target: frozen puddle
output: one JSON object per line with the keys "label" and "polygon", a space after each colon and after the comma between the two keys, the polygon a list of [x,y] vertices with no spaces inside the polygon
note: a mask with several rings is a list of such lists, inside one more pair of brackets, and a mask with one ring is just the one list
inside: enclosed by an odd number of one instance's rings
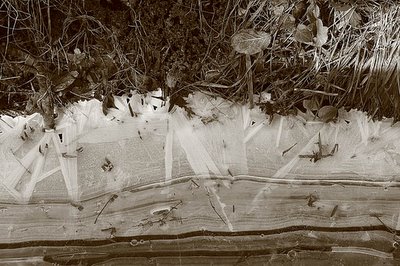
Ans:
{"label": "frozen puddle", "polygon": [[[1,189],[0,198],[4,201],[25,203],[48,198],[77,201],[102,193],[122,190],[140,185],[172,182],[176,179],[188,177],[233,179],[246,176],[256,179],[273,180],[292,183],[329,181],[334,183],[349,182],[360,184],[371,182],[384,187],[397,185],[400,168],[400,128],[390,120],[375,122],[369,120],[362,112],[354,111],[347,112],[341,111],[337,122],[324,123],[291,116],[283,117],[276,115],[271,123],[266,115],[257,108],[250,110],[245,106],[240,106],[224,100],[198,93],[189,96],[188,105],[195,114],[189,118],[185,110],[177,106],[168,114],[168,106],[155,97],[161,92],[155,92],[144,96],[133,93],[132,97],[115,97],[115,103],[118,109],[110,109],[106,117],[102,112],[102,104],[96,100],[80,102],[68,107],[59,117],[54,131],[42,132],[42,117],[37,114],[25,117],[0,117],[0,179]],[[222,219],[229,223],[224,211],[223,199],[219,198],[213,181],[207,183],[206,189],[222,210]],[[313,156],[319,152],[323,156],[313,163]],[[266,190],[261,186],[259,194]],[[229,182],[224,182],[225,186],[229,188]],[[168,187],[163,193],[169,194]]]}

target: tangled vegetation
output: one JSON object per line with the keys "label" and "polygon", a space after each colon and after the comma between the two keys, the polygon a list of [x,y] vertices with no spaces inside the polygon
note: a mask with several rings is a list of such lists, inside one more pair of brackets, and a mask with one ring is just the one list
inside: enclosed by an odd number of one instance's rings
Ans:
{"label": "tangled vegetation", "polygon": [[[258,105],[268,114],[290,114],[307,109],[317,114],[328,107],[329,113],[338,108],[366,110],[373,118],[393,117],[395,121],[400,120],[400,39],[399,6],[395,1],[349,0],[226,0],[163,0],[157,1],[121,0],[3,0],[0,5],[0,109],[2,113],[14,115],[25,113],[40,112],[51,122],[60,107],[79,100],[96,98],[103,101],[104,111],[113,106],[112,95],[126,94],[133,90],[144,92],[162,88],[165,97],[170,97],[172,104],[185,105],[183,100],[192,90],[200,90],[222,96],[232,101]],[[256,95],[268,95],[268,100],[264,101]]]}

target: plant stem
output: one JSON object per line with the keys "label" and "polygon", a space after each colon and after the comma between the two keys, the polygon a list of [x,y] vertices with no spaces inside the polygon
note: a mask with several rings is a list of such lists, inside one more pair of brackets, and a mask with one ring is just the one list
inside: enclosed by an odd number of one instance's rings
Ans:
{"label": "plant stem", "polygon": [[252,109],[254,108],[254,104],[253,89],[253,81],[251,67],[251,59],[250,55],[246,54],[246,67],[247,79],[248,93],[250,105],[250,107],[248,108]]}

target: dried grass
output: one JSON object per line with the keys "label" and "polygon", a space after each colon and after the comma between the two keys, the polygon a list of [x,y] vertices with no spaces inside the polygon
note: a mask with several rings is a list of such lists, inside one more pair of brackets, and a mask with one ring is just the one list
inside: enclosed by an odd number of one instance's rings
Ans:
{"label": "dried grass", "polygon": [[[301,10],[302,1],[276,0],[272,1],[250,0],[220,1],[227,6],[222,17],[211,16],[205,9],[206,1],[198,0],[196,5],[188,7],[199,14],[198,28],[207,40],[207,48],[194,82],[182,82],[169,96],[195,90],[208,90],[233,101],[244,103],[249,99],[247,85],[251,76],[255,94],[263,92],[271,93],[273,101],[273,112],[288,114],[295,108],[301,109],[303,100],[314,99],[320,107],[325,105],[366,110],[373,118],[394,117],[395,122],[400,119],[400,47],[399,4],[394,1],[353,1],[352,7],[345,12],[340,12],[334,7],[335,1],[317,0],[324,25],[329,27],[329,38],[327,43],[321,47],[303,44],[296,41],[293,35],[297,23],[287,19]],[[94,16],[86,14],[83,6],[73,1],[29,1],[7,0],[0,4],[1,15],[6,17],[7,34],[0,40],[6,44],[2,47],[0,94],[11,95],[19,92],[28,94],[25,98],[34,92],[51,90],[49,85],[56,74],[72,70],[68,55],[74,47],[91,56],[100,58],[110,54],[117,70],[94,90],[107,90],[107,93],[121,94],[133,89],[143,90],[142,83],[147,61],[146,57],[149,47],[147,33],[134,9],[130,9],[132,20],[130,25],[136,34],[129,51],[123,49],[117,35]],[[270,33],[272,37],[271,45],[261,53],[252,57],[251,75],[246,70],[244,58],[234,52],[230,44],[230,37],[243,28],[251,28]],[[53,40],[54,30],[51,26],[51,12],[55,9],[66,16],[62,28],[62,34],[58,40]],[[12,56],[16,46],[22,52],[26,65],[37,68],[31,74],[21,78],[21,64],[10,59],[21,59],[21,54]],[[16,32],[24,31],[34,39],[28,50]],[[347,12],[356,12],[361,20],[357,27],[345,19]],[[39,61],[36,65],[29,62],[27,55]],[[90,94],[82,94],[80,98],[89,98]],[[41,82],[37,75],[45,76]],[[64,104],[66,100],[59,98],[59,102]],[[79,25],[78,31],[70,30]]]}

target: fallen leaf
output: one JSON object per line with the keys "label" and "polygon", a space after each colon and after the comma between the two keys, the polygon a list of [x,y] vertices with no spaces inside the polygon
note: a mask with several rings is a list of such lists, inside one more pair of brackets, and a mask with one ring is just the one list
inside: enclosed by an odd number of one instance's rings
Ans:
{"label": "fallen leaf", "polygon": [[351,4],[349,3],[343,3],[337,2],[337,3],[332,1],[331,3],[330,3],[333,8],[338,11],[347,11],[351,8]]}
{"label": "fallen leaf", "polygon": [[362,23],[362,19],[361,15],[354,9],[351,10],[343,11],[339,11],[335,10],[335,15],[337,22],[335,23],[335,27],[340,30],[348,25],[349,25],[354,28],[358,28],[360,27]]}
{"label": "fallen leaf", "polygon": [[264,91],[262,91],[260,95],[260,103],[272,102],[272,94],[268,92]]}
{"label": "fallen leaf", "polygon": [[310,100],[303,100],[303,107],[307,110],[311,111],[315,111],[318,110],[318,105],[316,101],[312,99]]}
{"label": "fallen leaf", "polygon": [[294,36],[295,40],[302,43],[309,44],[313,44],[313,38],[314,36],[312,30],[307,26],[303,24],[299,24],[296,29]]}
{"label": "fallen leaf", "polygon": [[307,16],[308,20],[312,23],[316,23],[315,22],[320,16],[320,11],[319,6],[314,3],[309,5],[306,12],[307,12]]}
{"label": "fallen leaf", "polygon": [[232,46],[236,52],[249,55],[252,55],[260,52],[267,48],[271,41],[271,37],[269,33],[263,32],[262,31],[258,32],[252,29],[245,29],[241,30],[232,36],[231,43]]}
{"label": "fallen leaf", "polygon": [[64,90],[70,86],[75,80],[79,75],[79,72],[77,71],[70,71],[72,72],[68,72],[65,74],[55,82],[53,82],[57,84],[55,86],[53,89],[54,92],[58,92]]}
{"label": "fallen leaf", "polygon": [[276,6],[272,8],[273,14],[278,17],[282,15],[284,13],[285,7],[281,5],[282,6]]}
{"label": "fallen leaf", "polygon": [[292,15],[284,13],[280,18],[279,23],[281,24],[281,28],[286,29],[284,30],[289,30],[291,31],[295,26],[295,19]]}
{"label": "fallen leaf", "polygon": [[288,6],[289,2],[289,0],[272,0],[268,1],[270,2],[272,13],[275,15],[273,16],[279,17],[284,14],[284,11],[287,6]]}
{"label": "fallen leaf", "polygon": [[322,20],[318,17],[320,17],[320,10],[318,5],[312,0],[307,9],[307,18],[310,23],[309,25],[299,24],[298,25],[294,34],[294,37],[296,41],[307,44],[317,46],[315,47],[320,47],[326,43],[328,39],[328,27],[324,27]]}
{"label": "fallen leaf", "polygon": [[352,27],[357,28],[361,26],[361,21],[362,19],[360,14],[359,14],[354,10],[348,15],[349,17],[349,22]]}
{"label": "fallen leaf", "polygon": [[314,42],[315,46],[320,47],[326,43],[328,39],[328,27],[323,26],[323,23],[321,19],[317,19],[316,21],[316,25],[317,33],[316,37],[314,38]]}
{"label": "fallen leaf", "polygon": [[104,97],[102,105],[102,110],[105,116],[106,115],[108,114],[108,110],[109,108],[113,108],[118,109],[115,104],[113,95],[110,93],[105,97]]}
{"label": "fallen leaf", "polygon": [[79,48],[75,49],[73,54],[69,53],[67,55],[67,59],[73,63],[76,64],[80,64],[83,59],[85,59],[86,55],[85,53],[81,53],[79,49],[77,49]]}
{"label": "fallen leaf", "polygon": [[177,81],[177,79],[175,75],[170,72],[168,72],[167,75],[166,79],[166,83],[169,88],[175,88]]}
{"label": "fallen leaf", "polygon": [[293,17],[298,21],[301,20],[306,13],[307,9],[307,1],[303,0],[303,1],[296,3],[296,4],[293,9],[292,12]]}
{"label": "fallen leaf", "polygon": [[323,121],[326,123],[333,121],[337,118],[338,113],[338,109],[335,107],[329,105],[321,107],[318,111],[318,117]]}
{"label": "fallen leaf", "polygon": [[243,8],[239,8],[238,11],[238,16],[244,16],[246,14],[247,10]]}

